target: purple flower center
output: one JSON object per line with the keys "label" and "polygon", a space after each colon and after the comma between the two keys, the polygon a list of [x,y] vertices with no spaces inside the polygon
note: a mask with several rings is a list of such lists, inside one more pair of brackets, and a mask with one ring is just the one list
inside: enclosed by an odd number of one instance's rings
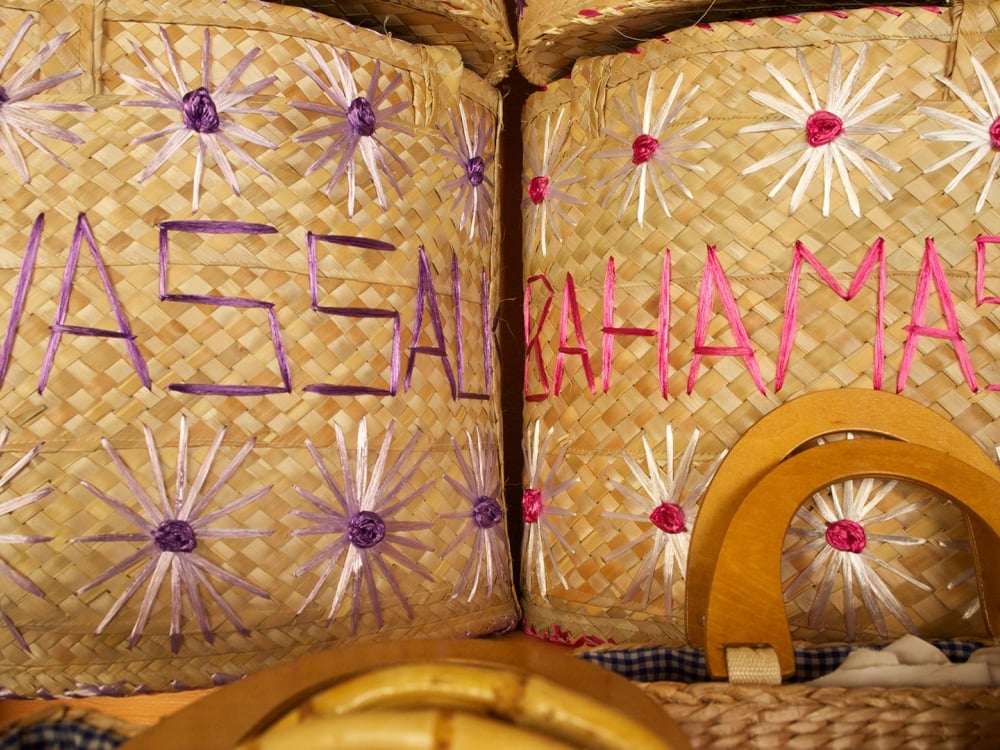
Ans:
{"label": "purple flower center", "polygon": [[654,156],[658,149],[659,145],[659,141],[653,136],[646,134],[641,134],[634,139],[632,146],[633,155],[632,158],[632,163],[638,165],[647,162]]}
{"label": "purple flower center", "polygon": [[4,104],[9,101],[10,98],[6,90],[3,86],[0,86],[0,105]]}
{"label": "purple flower center", "polygon": [[187,521],[172,519],[162,522],[152,533],[153,540],[158,549],[165,552],[192,552],[197,544],[197,539],[193,528]]}
{"label": "purple flower center", "polygon": [[370,548],[382,541],[386,533],[385,523],[377,513],[366,511],[360,511],[352,517],[348,524],[347,535],[351,544],[360,548]]}
{"label": "purple flower center", "polygon": [[862,526],[857,522],[847,519],[841,519],[828,524],[826,529],[825,536],[827,543],[835,549],[845,552],[860,553],[866,548],[866,535]]}
{"label": "purple flower center", "polygon": [[480,528],[487,529],[497,525],[502,520],[502,510],[498,502],[494,498],[486,496],[482,496],[477,498],[474,504],[472,515],[473,520],[476,526]]}
{"label": "purple flower center", "polygon": [[204,87],[200,87],[184,94],[182,101],[182,118],[186,127],[200,133],[216,133],[220,128],[220,118],[215,104],[208,90]]}
{"label": "purple flower center", "polygon": [[376,118],[375,114],[368,99],[364,97],[357,97],[350,104],[347,111],[347,119],[354,133],[361,136],[371,136],[375,132]]}
{"label": "purple flower center", "polygon": [[528,488],[523,491],[522,500],[522,517],[524,522],[529,523],[533,523],[537,522],[542,513],[543,509],[542,493],[540,489]]}
{"label": "purple flower center", "polygon": [[[994,149],[1000,149],[1000,118],[996,118],[990,127],[989,132],[990,141]],[[0,88],[0,92],[2,92],[2,88]],[[6,102],[6,99],[1,100]]]}
{"label": "purple flower center", "polygon": [[477,155],[468,160],[466,167],[466,174],[469,184],[475,187],[483,183],[485,179],[485,162],[481,156]]}
{"label": "purple flower center", "polygon": [[531,201],[535,205],[541,204],[545,199],[548,191],[549,183],[549,178],[545,176],[537,176],[532,178],[529,184],[528,190]]}
{"label": "purple flower center", "polygon": [[682,509],[678,504],[665,502],[657,506],[649,515],[649,520],[658,528],[666,533],[673,534],[683,533],[687,531],[685,515]]}
{"label": "purple flower center", "polygon": [[838,137],[843,131],[843,121],[836,115],[824,110],[819,110],[810,115],[806,122],[806,137],[810,146],[816,147],[830,143]]}

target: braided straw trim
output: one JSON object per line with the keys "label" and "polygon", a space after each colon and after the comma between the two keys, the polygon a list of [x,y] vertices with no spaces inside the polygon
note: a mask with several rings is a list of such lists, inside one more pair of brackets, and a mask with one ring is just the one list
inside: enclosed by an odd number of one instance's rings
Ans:
{"label": "braided straw trim", "polygon": [[954,688],[814,688],[807,685],[772,687],[739,687],[721,683],[683,684],[657,681],[640,685],[676,721],[695,748],[831,748],[878,747],[892,750],[933,746],[966,750],[984,750],[995,746],[1000,724],[1000,689]]}
{"label": "braided straw trim", "polygon": [[431,0],[294,0],[288,4],[306,7],[400,39],[431,45],[446,45],[457,49],[466,65],[494,85],[504,79],[514,65],[515,45],[504,5],[500,0],[460,0],[445,3]]}

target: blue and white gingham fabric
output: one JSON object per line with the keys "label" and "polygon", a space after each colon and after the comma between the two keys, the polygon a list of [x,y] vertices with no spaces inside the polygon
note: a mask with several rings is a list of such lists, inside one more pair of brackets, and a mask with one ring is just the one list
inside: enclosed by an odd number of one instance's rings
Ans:
{"label": "blue and white gingham fabric", "polygon": [[109,729],[96,727],[79,720],[61,718],[48,721],[41,721],[6,730],[0,730],[0,750],[114,750],[124,744],[127,738]]}
{"label": "blue and white gingham fabric", "polygon": [[[688,683],[709,681],[703,650],[694,648],[643,647],[630,649],[581,652],[580,658],[606,668],[631,680],[646,682],[666,681]],[[837,669],[855,647],[838,645],[795,649],[796,673],[788,682],[806,682],[820,677]],[[966,662],[973,652],[985,644],[976,642],[956,641],[930,641],[954,663]],[[866,645],[865,648],[879,648]]]}

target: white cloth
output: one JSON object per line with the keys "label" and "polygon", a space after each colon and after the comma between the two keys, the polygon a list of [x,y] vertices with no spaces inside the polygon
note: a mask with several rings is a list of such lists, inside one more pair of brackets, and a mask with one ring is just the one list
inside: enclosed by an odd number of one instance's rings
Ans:
{"label": "white cloth", "polygon": [[975,651],[966,663],[951,663],[945,654],[931,644],[915,636],[906,635],[883,649],[860,648],[852,651],[837,670],[809,683],[819,687],[927,687],[945,685],[972,687],[1000,687],[1000,646],[982,648]]}

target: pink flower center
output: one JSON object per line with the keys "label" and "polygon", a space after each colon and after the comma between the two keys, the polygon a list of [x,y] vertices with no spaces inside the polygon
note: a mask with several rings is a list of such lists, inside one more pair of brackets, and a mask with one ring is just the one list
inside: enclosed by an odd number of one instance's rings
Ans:
{"label": "pink flower center", "polygon": [[638,165],[647,162],[654,156],[658,149],[659,145],[659,141],[654,137],[647,134],[642,134],[634,139],[632,146],[633,155],[632,158],[632,163]]}
{"label": "pink flower center", "polygon": [[522,502],[522,518],[525,523],[533,523],[537,522],[542,513],[543,509],[542,493],[540,489],[528,488],[523,491]]}
{"label": "pink flower center", "polygon": [[528,191],[531,200],[534,205],[539,205],[545,200],[548,190],[549,182],[549,178],[545,176],[537,176],[532,178],[529,184]]}
{"label": "pink flower center", "polygon": [[662,503],[655,508],[649,515],[649,519],[656,527],[665,532],[671,534],[686,532],[687,530],[684,513],[680,506],[674,503]]}
{"label": "pink flower center", "polygon": [[866,548],[866,535],[862,526],[857,522],[846,519],[841,519],[828,524],[825,535],[827,543],[835,549],[845,552],[860,553]]}
{"label": "pink flower center", "polygon": [[1000,118],[996,118],[990,127],[989,132],[990,141],[994,149],[1000,150]]}
{"label": "pink flower center", "polygon": [[806,122],[806,137],[810,146],[816,147],[830,143],[838,137],[843,131],[843,121],[837,115],[823,110],[819,110],[810,115]]}

